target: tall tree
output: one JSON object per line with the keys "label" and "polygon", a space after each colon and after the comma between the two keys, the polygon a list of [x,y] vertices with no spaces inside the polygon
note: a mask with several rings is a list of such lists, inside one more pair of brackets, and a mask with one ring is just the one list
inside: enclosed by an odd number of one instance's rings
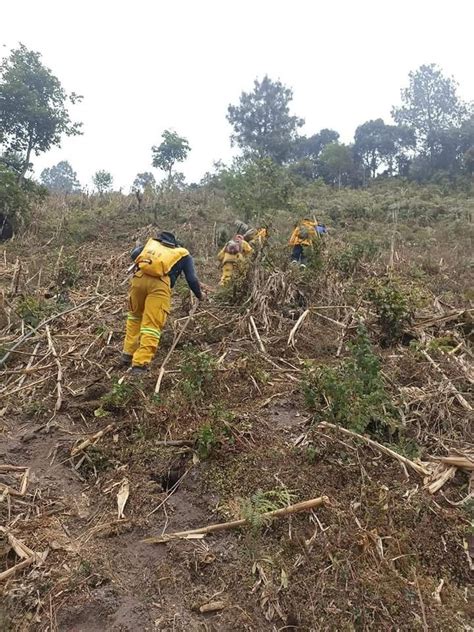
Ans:
{"label": "tall tree", "polygon": [[239,146],[247,157],[271,158],[278,164],[284,163],[290,157],[293,143],[296,137],[298,129],[304,124],[304,120],[290,114],[289,105],[293,97],[292,90],[286,87],[279,81],[273,81],[266,75],[260,83],[256,78],[254,82],[254,90],[248,93],[242,92],[239,105],[229,105],[227,118],[234,129],[234,133],[231,137],[231,141]]}
{"label": "tall tree", "polygon": [[337,184],[339,189],[344,184],[348,184],[352,173],[354,170],[354,164],[352,148],[348,145],[336,143],[331,143],[325,147],[321,154],[319,162],[322,176],[329,184]]}
{"label": "tall tree", "polygon": [[175,132],[169,130],[165,130],[162,135],[163,140],[159,146],[153,146],[152,149],[153,160],[152,161],[153,167],[158,168],[168,173],[168,185],[171,186],[173,182],[172,170],[176,162],[181,162],[185,160],[191,148],[186,138],[180,136]]}
{"label": "tall tree", "polygon": [[132,188],[132,192],[144,192],[148,188],[154,188],[156,185],[156,181],[154,175],[150,172],[141,172],[143,173],[138,173],[133,183]]}
{"label": "tall tree", "polygon": [[392,116],[397,123],[414,129],[419,149],[429,157],[430,163],[434,167],[436,155],[440,148],[439,137],[452,127],[458,127],[466,116],[467,109],[457,94],[457,84],[452,77],[446,77],[438,66],[434,64],[423,65],[417,70],[409,73],[409,86],[401,92],[402,105],[392,109]]}
{"label": "tall tree", "polygon": [[415,142],[413,130],[404,126],[390,125],[385,124],[381,118],[374,120],[370,120],[357,127],[354,139],[354,150],[362,161],[364,169],[368,169],[371,176],[375,178],[379,167],[384,163],[387,167],[389,174],[393,174],[394,164],[397,158],[406,150],[414,147]]}
{"label": "tall tree", "polygon": [[319,158],[321,151],[328,145],[339,140],[339,133],[334,130],[325,128],[309,137],[303,136],[298,137],[295,142],[294,154],[297,159],[309,159],[315,161]]}
{"label": "tall tree", "polygon": [[82,98],[74,93],[67,94],[58,79],[41,61],[40,53],[29,50],[21,43],[18,48],[13,50],[0,66],[0,141],[6,152],[13,152],[22,156],[22,162],[18,176],[21,181],[30,167],[31,154],[39,155],[54,146],[59,146],[63,134],[68,136],[80,134],[81,123],[72,123],[66,103],[74,104]]}
{"label": "tall tree", "polygon": [[110,191],[113,185],[113,178],[110,172],[103,170],[99,170],[93,175],[92,179],[93,183],[100,195]]}
{"label": "tall tree", "polygon": [[80,185],[77,179],[77,173],[72,168],[68,161],[60,161],[58,164],[50,168],[46,168],[41,172],[40,179],[41,183],[53,192],[68,193],[74,192],[80,190]]}

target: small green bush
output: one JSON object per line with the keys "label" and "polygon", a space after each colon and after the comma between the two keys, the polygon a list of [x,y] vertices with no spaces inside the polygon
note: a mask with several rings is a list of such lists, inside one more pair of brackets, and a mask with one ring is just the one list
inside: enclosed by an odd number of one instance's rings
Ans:
{"label": "small green bush", "polygon": [[332,263],[334,267],[342,276],[347,277],[353,274],[359,270],[362,263],[372,261],[379,252],[379,246],[373,240],[363,239],[352,244],[340,251],[335,253],[332,259]]}
{"label": "small green bush", "polygon": [[186,399],[193,402],[201,400],[205,393],[211,384],[215,373],[215,360],[209,353],[200,351],[192,345],[186,345],[182,364],[180,369],[183,379],[181,383],[182,391]]}
{"label": "small green bush", "polygon": [[295,497],[292,491],[285,488],[270,490],[266,492],[259,490],[249,498],[245,499],[240,499],[240,509],[242,517],[250,524],[252,530],[257,531],[265,524],[264,514],[287,506],[293,503]]}
{"label": "small green bush", "polygon": [[315,369],[308,367],[303,378],[303,389],[306,405],[311,409],[317,411],[326,416],[328,421],[347,427],[357,432],[362,433],[369,429],[375,433],[393,430],[397,424],[397,414],[385,389],[380,373],[380,363],[373,351],[365,329],[359,326],[356,339],[350,346],[351,355],[335,367],[324,366]]}
{"label": "small green bush", "polygon": [[413,320],[415,308],[420,299],[419,293],[411,286],[402,283],[401,281],[391,277],[381,278],[375,279],[371,281],[370,286],[367,292],[367,297],[372,303],[377,313],[379,325],[382,331],[383,341],[387,346],[397,342],[401,339],[406,328],[410,326]]}

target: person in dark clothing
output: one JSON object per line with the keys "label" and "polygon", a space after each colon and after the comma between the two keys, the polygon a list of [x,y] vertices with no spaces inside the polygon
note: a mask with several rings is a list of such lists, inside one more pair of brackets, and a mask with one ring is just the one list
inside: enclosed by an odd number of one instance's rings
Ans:
{"label": "person in dark clothing", "polygon": [[132,373],[138,374],[146,371],[156,352],[164,325],[171,308],[171,291],[181,273],[184,275],[189,287],[199,300],[203,300],[203,293],[195,271],[193,259],[185,248],[180,247],[174,235],[164,230],[154,239],[149,239],[145,246],[136,246],[130,255],[135,263],[134,273],[129,292],[129,308],[123,352],[121,357],[123,365],[132,365]]}

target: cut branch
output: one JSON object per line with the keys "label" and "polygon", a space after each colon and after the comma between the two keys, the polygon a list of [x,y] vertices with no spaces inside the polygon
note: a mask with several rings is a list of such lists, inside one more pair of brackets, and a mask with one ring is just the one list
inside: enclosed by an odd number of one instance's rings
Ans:
{"label": "cut branch", "polygon": [[414,470],[419,474],[423,476],[429,476],[430,472],[424,467],[416,463],[385,446],[369,438],[352,431],[340,426],[326,422],[322,422],[317,426],[320,428],[330,428],[338,431],[362,441],[382,452],[388,455]]}
{"label": "cut branch", "polygon": [[188,316],[181,329],[176,336],[168,353],[162,363],[156,384],[154,392],[156,396],[160,391],[161,385],[164,375],[166,366],[173,352],[182,336],[186,330],[194,315],[198,306],[197,302],[191,309]]}
{"label": "cut branch", "polygon": [[54,359],[57,365],[57,376],[56,383],[57,397],[55,405],[55,411],[59,411],[61,407],[62,401],[62,382],[63,374],[62,367],[58,355],[54,346],[50,330],[48,325],[45,326],[49,347]]}
{"label": "cut branch", "polygon": [[[237,528],[249,523],[247,519],[238,520],[210,525],[196,529],[172,533],[154,537],[147,538],[141,541],[149,544],[158,543],[162,543],[176,539],[190,539],[203,537],[207,534]],[[301,502],[273,511],[262,514],[262,519],[265,520],[282,517],[299,512],[315,508],[322,505],[327,505],[329,501],[328,497],[323,496],[317,498]]]}

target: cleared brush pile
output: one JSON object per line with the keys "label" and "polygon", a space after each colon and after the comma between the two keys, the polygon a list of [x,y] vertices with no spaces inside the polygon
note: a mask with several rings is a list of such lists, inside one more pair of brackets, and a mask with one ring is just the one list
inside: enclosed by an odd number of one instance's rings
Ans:
{"label": "cleared brush pile", "polygon": [[[3,253],[0,420],[2,431],[0,474],[2,630],[181,630],[468,629],[472,539],[473,448],[472,439],[472,313],[463,259],[456,253],[440,263],[437,244],[404,243],[399,236],[380,237],[383,223],[362,237],[350,222],[319,245],[305,270],[291,268],[275,226],[291,227],[291,218],[281,213],[275,218],[274,246],[251,266],[247,282],[212,293],[208,302],[199,305],[164,369],[158,396],[154,390],[162,362],[186,320],[192,302],[183,282],[176,287],[173,312],[151,373],[140,382],[130,381],[116,362],[122,345],[129,246],[149,233],[149,217],[131,216],[126,201],[114,200],[105,211],[83,209],[100,240],[74,246],[74,233],[29,234],[6,245]],[[199,200],[183,201],[184,223],[165,223],[193,241],[200,277],[212,285],[217,281],[214,239],[219,207],[215,216]],[[145,540],[234,520],[246,520],[239,529],[152,545]],[[289,505],[326,495],[323,505],[286,516]],[[24,255],[32,238],[43,245],[48,257]],[[329,208],[343,203],[341,193],[323,202]],[[420,267],[421,258],[438,262],[437,267]],[[446,234],[445,226],[432,226],[432,234]]]}

